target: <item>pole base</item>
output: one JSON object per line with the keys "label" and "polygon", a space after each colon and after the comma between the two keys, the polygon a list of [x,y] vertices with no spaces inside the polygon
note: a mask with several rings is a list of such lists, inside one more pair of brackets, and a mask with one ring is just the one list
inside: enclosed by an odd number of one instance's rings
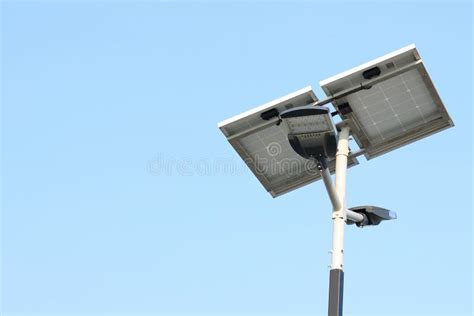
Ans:
{"label": "pole base", "polygon": [[343,306],[343,294],[344,274],[343,270],[339,269],[331,269],[330,272],[329,293],[328,316],[342,316]]}

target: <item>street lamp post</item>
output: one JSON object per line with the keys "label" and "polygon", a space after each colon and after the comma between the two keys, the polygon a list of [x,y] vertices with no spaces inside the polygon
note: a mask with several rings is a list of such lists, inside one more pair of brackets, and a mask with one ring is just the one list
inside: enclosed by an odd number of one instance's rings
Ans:
{"label": "street lamp post", "polygon": [[[315,161],[326,188],[333,207],[332,214],[333,227],[332,240],[332,258],[329,282],[329,292],[328,315],[333,316],[341,316],[343,307],[344,263],[344,227],[348,218],[355,223],[363,223],[365,218],[363,214],[348,210],[346,206],[346,175],[349,152],[349,142],[350,128],[346,125],[342,126],[337,136],[328,109],[323,107],[306,107],[292,109],[282,112],[279,117],[288,127],[289,132],[288,139],[294,151],[304,158]],[[327,158],[335,158],[335,164],[336,182],[334,187],[327,165]]]}
{"label": "street lamp post", "polygon": [[[327,97],[319,101],[310,86],[221,122],[217,125],[230,143],[268,192],[274,197],[279,196],[322,178],[332,205],[332,253],[329,283],[328,316],[342,316],[344,276],[344,234],[345,224],[354,224],[359,227],[379,225],[383,221],[397,219],[396,213],[386,209],[369,205],[346,208],[346,177],[348,168],[358,165],[357,157],[362,155],[369,160],[448,128],[454,126],[427,72],[415,45],[410,45],[320,82],[321,86]],[[349,137],[353,138],[358,149],[352,153],[349,147]],[[334,124],[332,116],[339,116],[341,122]],[[332,113],[324,106],[331,103],[334,108]],[[279,150],[275,152],[267,150],[276,144]],[[261,161],[266,161],[270,168],[262,168]],[[283,173],[280,168],[292,162]],[[332,180],[331,173],[335,173],[335,185]],[[307,164],[309,159],[316,164]]]}
{"label": "street lamp post", "polygon": [[332,248],[332,258],[330,276],[328,314],[338,316],[342,315],[343,303],[344,265],[344,230],[346,215],[346,182],[347,160],[349,153],[348,141],[349,137],[349,127],[345,126],[340,130],[336,158],[336,190],[337,196],[340,202],[339,208],[333,207],[332,219],[333,223]]}

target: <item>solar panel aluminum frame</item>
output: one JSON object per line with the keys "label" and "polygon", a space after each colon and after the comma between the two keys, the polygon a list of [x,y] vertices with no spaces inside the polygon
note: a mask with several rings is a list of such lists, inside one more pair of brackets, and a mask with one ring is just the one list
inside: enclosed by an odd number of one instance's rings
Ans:
{"label": "solar panel aluminum frame", "polygon": [[[258,167],[251,153],[242,146],[241,141],[244,138],[263,131],[268,128],[275,126],[280,119],[277,117],[267,120],[261,119],[260,115],[268,110],[276,109],[281,111],[295,107],[313,104],[318,100],[311,87],[311,85],[258,107],[218,123],[218,127],[226,137],[229,142],[255,176],[269,193],[274,197],[279,196],[322,178],[314,163],[314,169],[304,171],[312,171],[302,176],[293,176],[289,181],[285,181],[283,184],[270,182],[265,175],[258,171]],[[358,164],[355,154],[348,158],[348,168]],[[331,160],[327,163],[331,173],[335,172],[335,161]],[[294,152],[290,154],[296,159],[304,159],[299,157],[297,153]],[[284,142],[288,142],[287,138],[282,136],[280,141]],[[253,124],[243,124],[251,120]]]}
{"label": "solar panel aluminum frame", "polygon": [[[409,71],[415,69],[418,71],[438,111],[439,117],[425,124],[421,124],[411,129],[406,133],[390,139],[382,144],[372,144],[366,136],[363,130],[363,125],[354,113],[349,113],[344,115],[340,114],[341,118],[349,124],[354,139],[360,148],[364,150],[364,155],[367,159],[371,159],[435,133],[455,125],[446,110],[433,83],[430,78],[416,47],[412,44],[399,50],[327,79],[320,82],[321,87],[337,110],[339,105],[346,103],[349,95],[368,88]],[[395,61],[399,63],[402,60],[406,61],[402,65],[398,65],[393,71],[384,73],[380,76],[370,80],[364,80],[362,76],[363,72],[374,67],[381,67]],[[340,83],[347,78],[353,78],[357,76],[360,77],[360,81],[351,86],[347,86],[342,89]]]}

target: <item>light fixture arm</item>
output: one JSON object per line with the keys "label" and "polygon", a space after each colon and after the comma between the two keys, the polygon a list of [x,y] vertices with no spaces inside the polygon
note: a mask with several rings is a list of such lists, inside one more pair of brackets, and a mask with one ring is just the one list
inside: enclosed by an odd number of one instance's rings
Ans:
{"label": "light fixture arm", "polygon": [[[333,212],[339,210],[341,207],[341,203],[335,187],[334,187],[328,167],[323,167],[323,165],[318,162],[318,168],[327,191],[331,202],[333,207]],[[358,223],[365,220],[364,215],[361,214],[348,209],[346,209],[345,212],[346,216],[346,220],[352,221],[350,222],[354,223]]]}

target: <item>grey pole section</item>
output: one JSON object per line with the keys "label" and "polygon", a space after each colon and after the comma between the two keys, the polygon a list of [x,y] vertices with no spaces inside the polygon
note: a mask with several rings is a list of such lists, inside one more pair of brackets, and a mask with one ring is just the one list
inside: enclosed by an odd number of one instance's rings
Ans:
{"label": "grey pole section", "polygon": [[344,230],[346,216],[345,212],[346,208],[346,182],[347,160],[349,153],[348,141],[349,137],[349,127],[345,126],[341,130],[339,134],[338,146],[336,156],[336,189],[340,202],[340,209],[334,209],[332,215],[333,225],[332,258],[329,285],[329,293],[328,316],[342,316],[343,306],[343,294],[344,274],[343,270]]}

